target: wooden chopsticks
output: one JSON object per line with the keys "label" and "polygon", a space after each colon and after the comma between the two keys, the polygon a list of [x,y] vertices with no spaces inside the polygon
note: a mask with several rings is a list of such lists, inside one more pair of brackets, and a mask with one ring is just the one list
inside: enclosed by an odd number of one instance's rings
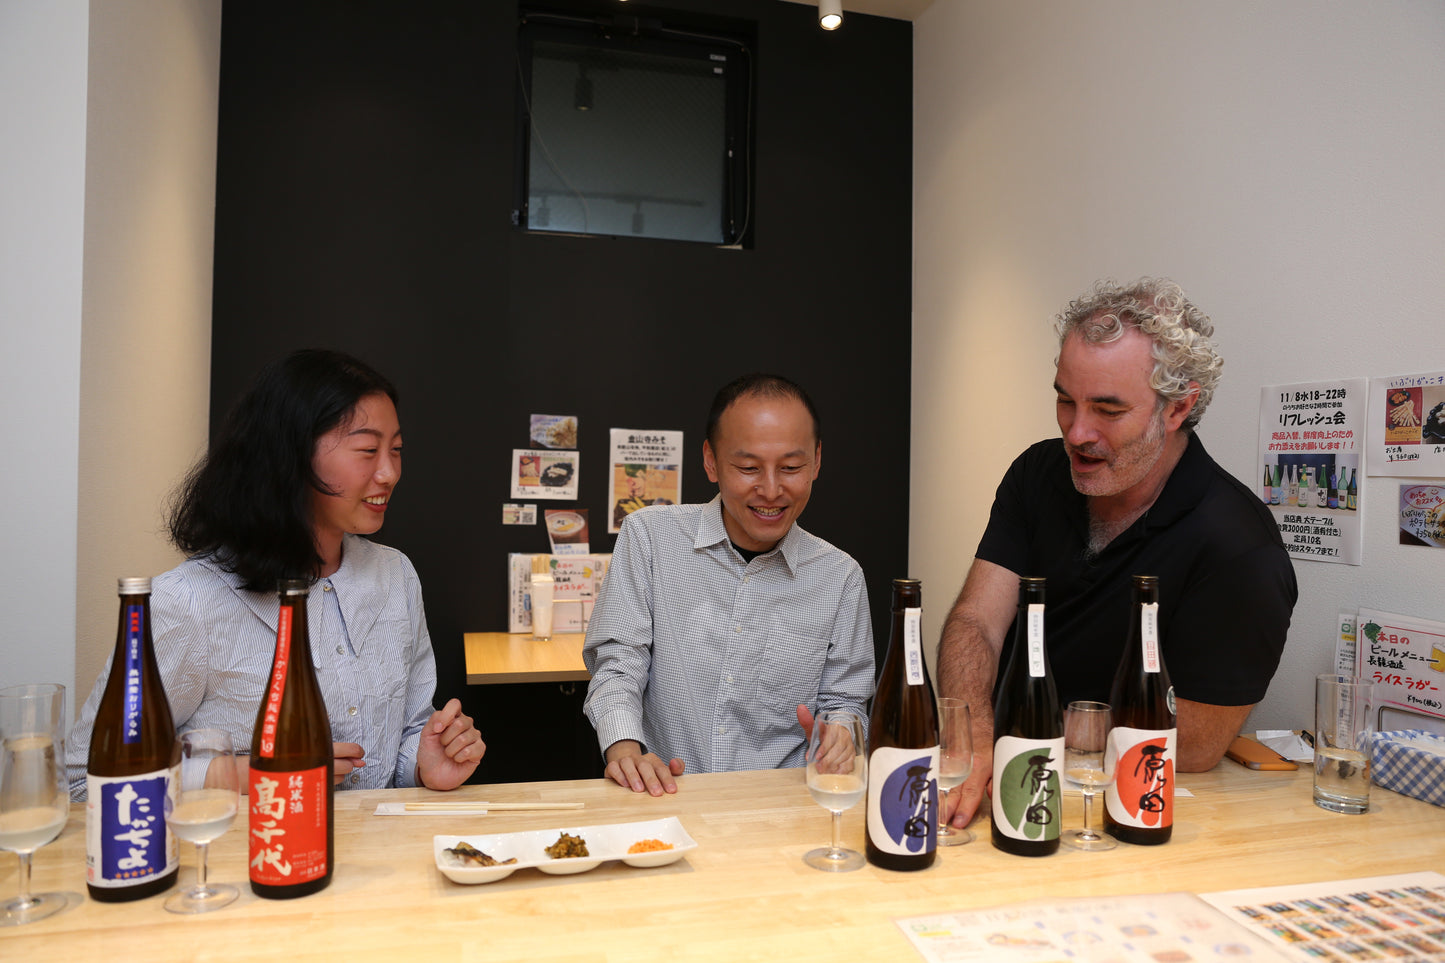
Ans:
{"label": "wooden chopsticks", "polygon": [[403,804],[406,812],[468,812],[481,810],[498,811],[558,810],[575,810],[584,808],[585,804],[580,802],[542,803],[496,803],[479,801],[477,802],[413,802]]}

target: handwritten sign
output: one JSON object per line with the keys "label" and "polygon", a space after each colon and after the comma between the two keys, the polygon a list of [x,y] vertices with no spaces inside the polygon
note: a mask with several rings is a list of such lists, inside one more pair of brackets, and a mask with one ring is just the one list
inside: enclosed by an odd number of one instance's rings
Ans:
{"label": "handwritten sign", "polygon": [[1445,623],[1361,608],[1358,620],[1356,677],[1374,682],[1378,704],[1445,719]]}

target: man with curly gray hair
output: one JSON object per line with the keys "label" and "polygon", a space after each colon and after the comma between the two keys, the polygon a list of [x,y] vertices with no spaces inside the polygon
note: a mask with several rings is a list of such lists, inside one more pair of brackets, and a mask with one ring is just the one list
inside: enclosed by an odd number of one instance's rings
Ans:
{"label": "man with curly gray hair", "polygon": [[1127,285],[1101,281],[1053,319],[1060,339],[1053,386],[1060,437],[1033,445],[1014,461],[1000,486],[973,564],[943,630],[938,656],[942,694],[968,699],[973,709],[975,760],[973,774],[941,807],[957,827],[966,825],[980,804],[991,775],[994,688],[1000,663],[1010,656],[1019,576],[1047,577],[1047,647],[1062,703],[1082,699],[1106,702],[1128,631],[1131,575],[1158,576],[1161,654],[1173,682],[1177,723],[1174,764],[1179,771],[1203,771],[1215,765],[1269,685],[1282,651],[1298,589],[1276,524],[1254,493],[1214,462],[1195,432],[1218,383],[1223,363],[1212,342],[1213,324],[1172,280],[1145,278]]}

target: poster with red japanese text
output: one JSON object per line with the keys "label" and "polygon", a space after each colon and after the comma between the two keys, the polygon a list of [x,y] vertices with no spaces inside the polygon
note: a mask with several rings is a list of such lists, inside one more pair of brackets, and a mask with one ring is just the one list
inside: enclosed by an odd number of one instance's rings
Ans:
{"label": "poster with red japanese text", "polygon": [[1360,608],[1358,618],[1358,632],[1356,677],[1373,682],[1376,701],[1381,706],[1390,706],[1414,713],[1445,719],[1445,623],[1368,609]]}
{"label": "poster with red japanese text", "polygon": [[1293,558],[1359,565],[1361,557],[1365,443],[1368,405],[1368,381],[1359,379],[1267,386],[1261,389],[1260,440],[1254,487],[1275,518],[1287,549]]}
{"label": "poster with red japanese text", "polygon": [[1367,471],[1372,475],[1445,478],[1445,371],[1370,379],[1370,411],[1371,441],[1368,452]]}

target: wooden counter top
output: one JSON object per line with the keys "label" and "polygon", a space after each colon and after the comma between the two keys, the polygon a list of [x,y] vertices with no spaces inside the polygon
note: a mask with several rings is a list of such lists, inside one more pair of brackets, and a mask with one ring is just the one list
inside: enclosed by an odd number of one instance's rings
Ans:
{"label": "wooden counter top", "polygon": [[[1195,795],[1178,799],[1173,842],[1090,854],[1065,850],[1041,860],[1007,856],[989,846],[987,820],[974,821],[975,843],[941,850],[933,868],[917,873],[894,873],[872,867],[833,876],[809,868],[801,856],[829,839],[829,815],[809,798],[801,769],[683,776],[678,795],[652,798],[597,780],[464,787],[448,794],[417,790],[351,791],[336,794],[336,875],[328,890],[295,901],[261,901],[246,885],[245,816],[211,848],[211,879],[240,886],[239,900],[214,913],[184,918],[163,910],[164,895],[133,903],[105,904],[84,897],[84,806],[74,806],[64,834],[34,855],[34,890],[72,892],[76,906],[40,923],[0,930],[0,958],[7,960],[313,960],[538,961],[723,960],[908,960],[917,958],[894,919],[1045,898],[1220,890],[1440,869],[1445,865],[1445,813],[1432,805],[1374,787],[1371,813],[1355,817],[1329,813],[1312,805],[1310,772],[1256,773],[1226,761],[1210,773],[1182,775],[1179,783]],[[699,847],[671,866],[639,870],[615,861],[575,876],[549,876],[528,868],[497,882],[472,887],[450,883],[433,865],[432,836],[580,827],[677,815]],[[378,802],[420,800],[583,801],[583,811],[377,817]],[[862,849],[863,806],[844,814],[844,845]],[[7,853],[0,864],[0,890],[8,899],[16,889],[16,860]],[[194,881],[195,849],[182,842],[181,885]],[[1079,824],[1081,802],[1071,794],[1065,801],[1066,826]]]}
{"label": "wooden counter top", "polygon": [[464,634],[466,674],[468,684],[544,682],[588,680],[590,676],[583,663],[581,652],[584,636],[580,633],[558,633],[549,641],[534,641],[529,633],[484,632]]}

